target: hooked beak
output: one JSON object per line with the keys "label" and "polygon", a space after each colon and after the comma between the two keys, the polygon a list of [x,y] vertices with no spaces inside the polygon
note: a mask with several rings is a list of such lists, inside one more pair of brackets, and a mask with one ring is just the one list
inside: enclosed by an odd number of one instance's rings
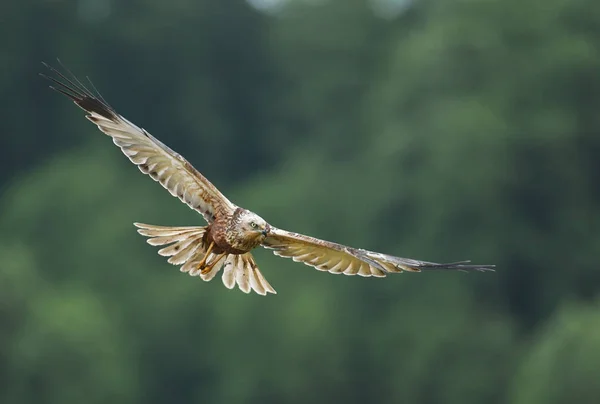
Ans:
{"label": "hooked beak", "polygon": [[263,236],[267,236],[270,230],[270,226],[268,223],[262,231]]}

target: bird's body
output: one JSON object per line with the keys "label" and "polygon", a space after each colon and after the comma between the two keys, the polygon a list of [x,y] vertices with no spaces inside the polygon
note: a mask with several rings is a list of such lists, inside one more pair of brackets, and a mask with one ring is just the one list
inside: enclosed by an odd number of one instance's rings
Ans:
{"label": "bird's body", "polygon": [[237,283],[241,290],[247,293],[252,290],[262,295],[276,292],[266,280],[258,268],[251,253],[253,249],[259,246],[273,250],[274,254],[301,262],[322,271],[352,275],[383,277],[390,273],[415,272],[435,269],[493,271],[493,265],[471,265],[466,261],[442,264],[397,257],[347,246],[276,228],[257,215],[232,203],[211,183],[186,160],[143,129],[135,125],[120,115],[98,94],[94,94],[73,76],[69,77],[46,65],[58,78],[44,76],[56,84],[55,90],[67,96],[88,113],[87,118],[98,126],[143,173],[147,174],[169,191],[173,195],[202,215],[209,224],[205,226],[185,227],[167,227],[135,223],[140,234],[149,237],[148,243],[157,246],[167,245],[158,254],[169,257],[168,262],[175,265],[181,265],[181,270],[209,282],[223,268],[223,283],[231,290]]}
{"label": "bird's body", "polygon": [[209,245],[214,242],[214,251],[218,253],[225,252],[229,254],[243,254],[249,252],[260,244],[266,235],[250,231],[246,231],[242,225],[241,216],[250,212],[241,208],[237,208],[235,212],[231,215],[218,217],[215,221],[207,227],[206,236],[206,241]]}

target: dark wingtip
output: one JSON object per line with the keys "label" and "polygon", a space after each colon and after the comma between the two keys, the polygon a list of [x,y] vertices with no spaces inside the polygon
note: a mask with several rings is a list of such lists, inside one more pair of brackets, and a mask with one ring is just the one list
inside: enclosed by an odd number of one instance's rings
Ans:
{"label": "dark wingtip", "polygon": [[491,265],[482,264],[484,265],[468,264],[472,261],[468,260],[450,263],[436,264],[429,264],[421,266],[417,269],[424,270],[451,270],[466,271],[464,272],[470,271],[491,272],[495,272],[496,265]]}
{"label": "dark wingtip", "polygon": [[65,72],[65,74],[43,61],[40,63],[54,74],[50,75],[39,73],[39,75],[54,84],[49,86],[53,90],[58,92],[66,96],[75,102],[81,108],[90,113],[95,113],[112,120],[117,114],[99,94],[95,95],[68,69],[63,65],[58,57],[57,61]]}

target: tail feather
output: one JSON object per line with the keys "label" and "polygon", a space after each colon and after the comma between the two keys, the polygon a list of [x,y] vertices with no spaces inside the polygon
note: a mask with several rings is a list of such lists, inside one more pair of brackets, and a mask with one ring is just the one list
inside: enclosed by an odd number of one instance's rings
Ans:
{"label": "tail feather", "polygon": [[258,293],[265,296],[266,292],[276,294],[276,292],[266,279],[264,277],[256,265],[252,270],[253,273],[251,274],[250,279],[251,287]]}
{"label": "tail feather", "polygon": [[243,256],[238,258],[238,264],[235,273],[235,280],[237,283],[240,290],[245,293],[249,293],[251,289],[250,287],[249,272],[249,266],[245,261]]}
{"label": "tail feather", "polygon": [[[162,256],[169,257],[168,262],[174,265],[181,265],[180,271],[188,273],[192,276],[198,276],[205,281],[211,281],[223,267],[224,268],[222,280],[225,286],[230,289],[234,288],[236,284],[243,292],[248,293],[252,290],[261,295],[269,293],[277,294],[259,270],[252,255],[248,253],[240,255],[231,254],[221,258],[208,273],[202,274],[199,265],[209,247],[204,242],[206,227],[178,227],[160,226],[138,223],[134,223],[139,234],[149,237],[148,244],[155,246],[167,245],[157,252]],[[217,254],[211,252],[206,261],[210,262],[216,258]]]}
{"label": "tail feather", "polygon": [[228,289],[232,289],[235,285],[235,272],[237,265],[237,260],[238,256],[229,255],[224,265],[224,270],[222,280],[224,284]]}
{"label": "tail feather", "polygon": [[236,284],[243,293],[248,293],[252,290],[261,295],[265,295],[268,293],[277,294],[274,289],[264,277],[258,268],[251,253],[247,253],[240,255],[229,255],[224,265],[223,282],[226,287],[230,289],[234,288]]}

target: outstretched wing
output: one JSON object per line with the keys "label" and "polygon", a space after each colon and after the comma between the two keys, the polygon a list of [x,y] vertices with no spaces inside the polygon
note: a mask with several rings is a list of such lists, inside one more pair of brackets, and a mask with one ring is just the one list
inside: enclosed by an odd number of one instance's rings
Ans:
{"label": "outstretched wing", "polygon": [[404,271],[417,272],[424,270],[434,270],[492,271],[495,265],[469,265],[469,261],[464,261],[441,264],[397,257],[361,249],[354,248],[300,234],[271,227],[268,235],[261,245],[266,248],[272,249],[275,255],[291,258],[295,261],[314,267],[319,270],[337,274],[384,277],[389,273],[399,273]]}
{"label": "outstretched wing", "polygon": [[131,161],[144,173],[149,175],[171,193],[192,208],[202,214],[207,222],[212,223],[217,215],[232,214],[237,207],[231,202],[212,184],[184,158],[144,130],[129,121],[119,114],[98,94],[94,94],[87,88],[74,76],[68,77],[52,67],[43,63],[56,77],[41,75],[56,84],[51,88],[69,97],[74,103],[87,112],[87,119],[96,124],[100,130],[112,138],[114,142]]}
{"label": "outstretched wing", "polygon": [[157,252],[161,255],[170,257],[167,262],[174,265],[181,265],[180,271],[193,276],[198,276],[205,281],[211,281],[223,267],[222,281],[227,288],[232,289],[237,284],[244,293],[248,293],[252,290],[263,296],[269,293],[277,293],[264,277],[258,267],[251,253],[239,254],[231,254],[224,256],[211,251],[205,262],[215,262],[209,272],[202,271],[199,265],[207,253],[208,245],[204,238],[207,227],[174,227],[160,226],[138,223],[134,223],[140,234],[149,237],[148,244],[155,246],[168,245]]}

